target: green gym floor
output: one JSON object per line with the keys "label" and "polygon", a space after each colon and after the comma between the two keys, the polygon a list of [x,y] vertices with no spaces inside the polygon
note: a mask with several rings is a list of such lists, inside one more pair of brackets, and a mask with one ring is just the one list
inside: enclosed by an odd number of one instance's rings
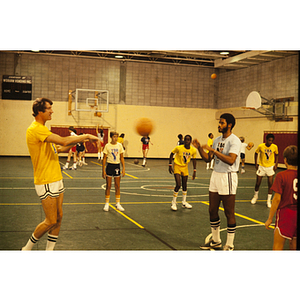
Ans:
{"label": "green gym floor", "polygon": [[[178,210],[173,212],[170,208],[175,181],[173,175],[168,173],[168,159],[148,159],[145,169],[141,165],[141,160],[136,166],[133,159],[125,158],[126,176],[121,179],[121,204],[125,208],[125,212],[119,212],[114,208],[115,200],[114,188],[112,188],[109,212],[104,212],[103,208],[105,200],[105,181],[102,177],[102,167],[96,158],[87,158],[88,165],[80,167],[76,170],[63,171],[64,183],[66,189],[63,208],[64,212],[61,230],[55,250],[200,250],[199,246],[210,236],[210,228],[208,212],[208,189],[211,170],[206,170],[206,164],[201,160],[197,160],[197,176],[195,180],[189,178],[187,200],[194,208],[185,210],[181,206],[181,190],[178,197]],[[34,188],[32,164],[29,157],[0,157],[0,250],[20,250],[26,243],[38,223],[44,219],[44,213]],[[251,205],[250,201],[253,195],[256,175],[254,165],[246,165],[246,173],[239,175],[239,183],[236,198],[236,214],[237,228],[235,238],[235,250],[271,250],[273,242],[273,230],[265,230],[264,223],[268,216],[270,210],[266,207],[267,187],[267,181],[264,177],[259,194],[259,199],[256,205]],[[220,206],[221,230],[221,237],[224,246],[226,239],[226,218]],[[45,250],[47,236],[44,235],[32,250]],[[60,157],[61,165],[65,164],[66,158]],[[288,249],[287,242],[284,249]]]}

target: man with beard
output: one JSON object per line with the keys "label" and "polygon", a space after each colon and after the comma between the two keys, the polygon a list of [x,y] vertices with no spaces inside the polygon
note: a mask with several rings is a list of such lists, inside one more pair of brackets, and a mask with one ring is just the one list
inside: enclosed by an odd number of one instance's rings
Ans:
{"label": "man with beard", "polygon": [[[232,251],[234,247],[233,243],[235,234],[236,226],[235,214],[234,210],[235,204],[235,198],[238,182],[237,173],[239,169],[241,142],[239,138],[231,132],[235,124],[235,119],[233,115],[226,113],[220,116],[218,131],[223,134],[215,139],[212,147],[205,145],[202,147],[197,139],[193,141],[193,145],[198,149],[200,155],[205,162],[209,162],[213,159],[215,159],[215,165],[211,176],[209,190],[209,208],[210,222],[212,234],[212,238],[204,245],[199,247],[202,249],[219,249],[223,246],[220,237],[220,219],[218,214],[220,203],[222,200],[227,222],[227,240],[223,250]],[[208,149],[208,153],[204,152]]]}

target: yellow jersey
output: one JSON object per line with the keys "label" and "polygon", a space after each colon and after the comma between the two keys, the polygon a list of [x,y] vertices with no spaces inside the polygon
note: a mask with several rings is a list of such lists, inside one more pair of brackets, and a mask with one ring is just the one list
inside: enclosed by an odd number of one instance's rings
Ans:
{"label": "yellow jersey", "polygon": [[[207,145],[210,147],[212,147],[213,143],[213,139],[209,138],[207,142]],[[204,151],[207,153],[210,151],[206,150]]]}
{"label": "yellow jersey", "polygon": [[190,146],[190,149],[186,149],[183,144],[179,146],[176,146],[171,152],[175,154],[176,154],[174,158],[174,163],[180,166],[188,166],[186,165],[190,162],[191,158],[196,158],[197,151],[194,147]]}
{"label": "yellow jersey", "polygon": [[275,153],[277,156],[278,152],[278,148],[277,145],[273,144],[270,145],[270,147],[268,147],[264,144],[266,143],[263,143],[259,145],[255,152],[256,153],[259,155],[259,165],[263,166],[264,167],[271,167],[275,165]]}
{"label": "yellow jersey", "polygon": [[34,174],[34,184],[37,185],[46,184],[58,181],[62,179],[62,175],[60,166],[59,162],[58,153],[56,146],[52,143],[45,142],[45,139],[52,134],[47,127],[35,121],[28,127],[26,134],[26,140],[30,155],[33,166]]}

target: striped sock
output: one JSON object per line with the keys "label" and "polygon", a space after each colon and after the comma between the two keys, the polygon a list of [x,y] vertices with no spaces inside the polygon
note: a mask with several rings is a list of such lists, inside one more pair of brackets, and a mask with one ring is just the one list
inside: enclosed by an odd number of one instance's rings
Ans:
{"label": "striped sock", "polygon": [[48,234],[48,238],[46,247],[46,251],[50,251],[54,250],[54,248],[56,244],[56,242],[58,238],[58,236],[56,236]]}
{"label": "striped sock", "polygon": [[228,224],[227,227],[227,238],[226,245],[228,245],[232,247],[233,247],[233,243],[235,235],[236,228],[236,224]]}
{"label": "striped sock", "polygon": [[178,196],[178,192],[173,191],[173,198],[172,202],[175,202],[175,204]]}
{"label": "striped sock", "polygon": [[116,204],[118,204],[119,203],[120,205],[120,195],[117,195],[115,196],[116,200]]}
{"label": "striped sock", "polygon": [[218,218],[214,220],[210,220],[211,229],[212,233],[212,238],[214,242],[219,242],[221,241],[220,236],[220,221],[219,216]]}
{"label": "striped sock", "polygon": [[186,202],[187,192],[188,191],[182,191],[182,203],[185,203]]}
{"label": "striped sock", "polygon": [[34,235],[33,233],[32,235],[25,246],[22,249],[22,251],[28,251],[32,250],[33,247],[39,239],[37,239]]}

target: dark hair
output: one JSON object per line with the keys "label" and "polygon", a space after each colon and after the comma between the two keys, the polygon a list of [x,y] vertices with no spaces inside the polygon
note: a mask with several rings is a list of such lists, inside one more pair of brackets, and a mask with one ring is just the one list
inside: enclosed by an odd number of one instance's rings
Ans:
{"label": "dark hair", "polygon": [[267,141],[269,138],[273,138],[274,141],[275,137],[274,135],[270,133],[271,134],[267,134],[266,139]]}
{"label": "dark hair", "polygon": [[117,132],[113,131],[111,131],[110,134],[110,138],[111,138],[115,135],[119,135]]}
{"label": "dark hair", "polygon": [[221,115],[220,118],[221,120],[221,118],[226,120],[227,124],[228,126],[228,124],[232,124],[232,127],[231,128],[232,130],[235,125],[235,119],[233,115],[228,113],[225,113]]}
{"label": "dark hair", "polygon": [[123,138],[124,138],[125,134],[123,133],[119,136]]}
{"label": "dark hair", "polygon": [[76,134],[77,133],[76,129],[72,126],[71,125],[68,129]]}
{"label": "dark hair", "polygon": [[192,142],[192,136],[188,134],[186,135],[185,135],[184,139],[185,141],[186,137],[190,137],[190,141]]}
{"label": "dark hair", "polygon": [[36,98],[36,100],[34,102],[32,107],[33,113],[32,115],[35,117],[39,114],[39,111],[44,112],[45,112],[45,105],[47,101],[51,106],[53,103],[50,99],[44,98]]}
{"label": "dark hair", "polygon": [[211,134],[212,136],[212,133],[209,133],[208,136],[209,138]]}
{"label": "dark hair", "polygon": [[294,166],[298,166],[298,150],[297,146],[293,145],[289,145],[291,146],[286,147],[283,153],[283,157],[286,158],[287,162],[287,164]]}
{"label": "dark hair", "polygon": [[183,135],[182,134],[178,134],[178,138],[181,139],[183,138]]}
{"label": "dark hair", "polygon": [[243,143],[245,141],[244,137],[240,137],[241,142]]}

